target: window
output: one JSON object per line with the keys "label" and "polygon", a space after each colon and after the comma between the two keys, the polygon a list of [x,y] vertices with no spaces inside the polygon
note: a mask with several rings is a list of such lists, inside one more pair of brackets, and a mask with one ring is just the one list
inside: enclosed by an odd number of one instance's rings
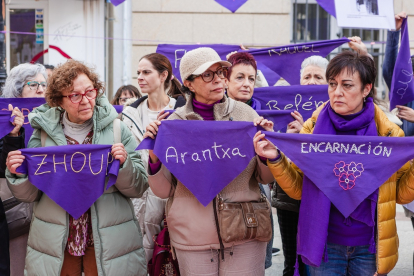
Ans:
{"label": "window", "polygon": [[330,25],[330,15],[323,9],[317,4],[313,4],[293,3],[293,33],[292,42],[301,42],[315,40],[325,40],[329,39]]}

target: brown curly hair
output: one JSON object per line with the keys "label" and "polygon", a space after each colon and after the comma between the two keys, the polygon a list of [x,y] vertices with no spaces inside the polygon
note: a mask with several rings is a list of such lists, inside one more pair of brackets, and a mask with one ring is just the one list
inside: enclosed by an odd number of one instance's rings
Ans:
{"label": "brown curly hair", "polygon": [[46,101],[50,107],[57,107],[61,105],[63,98],[63,92],[68,90],[73,89],[73,81],[81,74],[85,74],[92,82],[94,87],[98,92],[98,97],[102,95],[105,90],[104,83],[100,81],[98,76],[93,69],[88,67],[82,62],[70,59],[64,63],[57,66],[54,70],[52,76],[48,80],[48,84],[45,95]]}

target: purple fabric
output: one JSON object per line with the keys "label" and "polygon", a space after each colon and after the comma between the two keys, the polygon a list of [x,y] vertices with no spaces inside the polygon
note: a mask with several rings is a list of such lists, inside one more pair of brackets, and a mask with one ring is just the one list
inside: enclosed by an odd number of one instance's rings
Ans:
{"label": "purple fabric", "polygon": [[263,110],[288,110],[295,109],[302,115],[304,120],[306,120],[312,116],[312,114],[320,105],[329,100],[328,91],[328,85],[296,85],[294,86],[277,86],[256,88],[252,97],[260,102]]}
{"label": "purple fabric", "polygon": [[25,158],[21,166],[15,170],[19,173],[27,174],[30,182],[40,190],[46,194],[74,218],[77,219],[90,208],[95,201],[104,193],[106,178],[107,182],[106,189],[115,184],[120,166],[119,159],[112,162],[112,157],[110,157],[111,145],[70,145],[66,146],[57,146],[20,149]]}
{"label": "purple fabric", "polygon": [[18,107],[22,112],[25,118],[25,121],[23,126],[25,130],[25,142],[26,146],[31,137],[33,130],[28,120],[28,115],[34,108],[46,103],[45,98],[0,98],[0,110],[8,110],[8,104],[12,104],[13,108]]}
{"label": "purple fabric", "polygon": [[[371,203],[373,203],[374,217],[375,213],[378,193],[374,193],[362,202],[349,218],[345,218],[333,204],[331,207],[329,217],[329,221],[327,242],[347,246],[364,246],[373,244],[374,251],[370,253],[375,253],[375,243],[374,239],[375,227],[375,218],[372,217],[372,208]],[[358,219],[353,217],[360,217]]]}
{"label": "purple fabric", "polygon": [[244,170],[255,155],[252,139],[258,128],[254,126],[252,122],[224,121],[203,121],[181,120],[174,120],[170,121],[163,121],[155,140],[148,138],[144,139],[136,150],[147,149],[153,149],[155,153],[161,161],[177,179],[183,183],[204,206],[208,205],[218,193]]}
{"label": "purple fabric", "polygon": [[251,101],[250,105],[253,109],[257,111],[262,109],[262,107],[261,102],[253,97],[252,99],[251,97]]}
{"label": "purple fabric", "polygon": [[118,114],[122,113],[124,106],[122,105],[113,105],[113,106]]}
{"label": "purple fabric", "polygon": [[291,85],[295,85],[300,84],[300,70],[303,60],[314,55],[325,57],[335,49],[345,43],[349,42],[349,39],[345,38],[323,41],[310,42],[276,47],[249,50],[248,52],[254,56],[258,63],[262,63],[282,77]]}
{"label": "purple fabric", "polygon": [[110,0],[111,2],[114,6],[118,6],[118,5],[123,3],[124,2],[126,1],[124,0]]}
{"label": "purple fabric", "polygon": [[[199,102],[194,99],[193,100],[193,111],[197,113],[206,121],[214,121],[214,105],[216,104],[206,104]],[[218,100],[217,104],[219,102]]]}
{"label": "purple fabric", "polygon": [[395,65],[392,80],[390,91],[390,110],[394,109],[398,105],[404,105],[414,100],[414,86],[413,73],[410,50],[409,37],[408,27],[407,23],[407,19],[404,19],[402,24],[401,31],[401,42],[399,51]]}
{"label": "purple fabric", "polygon": [[248,0],[214,0],[218,3],[229,10],[233,13],[234,13]]}
{"label": "purple fabric", "polygon": [[[305,217],[300,218],[300,229],[305,229],[303,234],[299,229],[299,238],[305,243],[308,241],[303,241],[308,234],[320,235],[322,241],[328,232],[328,242],[349,246],[355,246],[370,245],[370,250],[375,254],[375,216],[376,204],[378,196],[378,189],[367,198],[351,213],[349,217],[345,217],[334,205],[331,206],[329,217],[321,217],[321,219],[329,219],[328,229],[319,229],[318,233],[309,233],[308,227],[312,227],[312,223]],[[361,111],[355,114],[345,116],[341,116],[335,113],[330,105],[326,105],[320,114],[313,133],[318,134],[355,135],[373,136],[377,136],[377,131],[376,124],[374,119],[375,109],[372,98],[368,98],[364,107]],[[338,169],[334,169],[335,174],[339,176],[340,186],[345,189],[349,188],[352,189],[352,184],[341,182],[341,180],[352,179],[356,182],[356,178],[362,173],[363,168],[361,164],[356,166],[359,171],[353,172],[349,165],[344,164],[343,173],[339,172],[341,165]],[[308,212],[314,212],[313,218],[322,213],[313,203],[312,198],[307,198],[301,203]],[[310,185],[316,185],[308,178],[304,176],[303,186],[305,190]],[[312,255],[311,252],[306,254]]]}
{"label": "purple fabric", "polygon": [[278,131],[284,128],[291,122],[295,120],[291,114],[292,111],[293,113],[293,110],[257,110],[258,115],[263,117],[268,120],[272,121],[274,124],[274,131]]}
{"label": "purple fabric", "polygon": [[232,52],[240,50],[240,45],[211,44],[190,44],[186,45],[166,44],[159,44],[157,47],[156,52],[164,55],[168,58],[171,63],[173,69],[173,73],[176,78],[181,82],[181,77],[179,69],[180,62],[185,53],[191,50],[201,47],[209,47],[214,49],[218,53],[222,60],[226,60],[226,55]]}
{"label": "purple fabric", "polygon": [[7,135],[13,130],[15,126],[12,124],[14,121],[15,116],[11,116],[12,112],[10,111],[0,111],[0,138],[2,138]]}
{"label": "purple fabric", "polygon": [[275,72],[261,62],[257,62],[257,66],[258,70],[260,70],[264,76],[269,86],[273,86],[280,78],[280,76]]}
{"label": "purple fabric", "polygon": [[160,169],[162,164],[160,160],[159,159],[156,163],[152,163],[149,158],[148,163],[149,161],[149,169],[150,175],[153,175],[157,173]]}
{"label": "purple fabric", "polygon": [[335,1],[336,0],[316,0],[317,3],[327,12],[331,15],[335,17],[336,18]]}

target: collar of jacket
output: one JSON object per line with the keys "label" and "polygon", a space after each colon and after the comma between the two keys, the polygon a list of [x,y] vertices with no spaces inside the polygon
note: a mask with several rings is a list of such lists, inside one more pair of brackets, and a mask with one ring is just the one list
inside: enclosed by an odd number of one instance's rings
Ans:
{"label": "collar of jacket", "polygon": [[145,96],[144,96],[140,98],[130,105],[131,107],[136,108],[144,101],[148,98],[148,95],[147,95]]}
{"label": "collar of jacket", "polygon": [[[169,118],[174,119],[178,118],[182,120],[203,120],[203,118],[193,110],[193,96],[191,94],[186,103],[182,108],[177,109]],[[214,105],[214,116],[217,121],[224,117],[228,115],[233,111],[235,103],[233,99],[224,96],[221,102]]]}
{"label": "collar of jacket", "polygon": [[[374,117],[376,124],[379,137],[380,136],[389,136],[393,137],[400,136],[398,133],[402,129],[390,121],[389,120],[385,113],[381,110],[382,109],[375,104],[375,117]],[[327,101],[320,106],[313,112],[312,117],[308,120],[311,120],[312,124],[312,133],[318,117],[321,111],[325,105],[329,103],[329,101]]]}
{"label": "collar of jacket", "polygon": [[[31,125],[34,129],[44,130],[48,135],[48,136],[54,140],[56,144],[61,145],[65,145],[67,144],[60,121],[61,113],[65,111],[61,108],[55,107],[51,107],[47,104],[43,104],[31,112],[28,117]],[[115,109],[109,102],[106,97],[103,95],[97,98],[96,97],[96,102],[93,115],[93,119],[94,125],[93,124],[94,136],[99,132],[110,124],[116,119],[118,115]]]}

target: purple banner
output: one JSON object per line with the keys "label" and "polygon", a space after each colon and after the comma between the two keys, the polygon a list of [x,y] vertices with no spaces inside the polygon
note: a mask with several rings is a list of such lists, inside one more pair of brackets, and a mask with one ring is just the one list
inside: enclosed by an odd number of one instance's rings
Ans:
{"label": "purple banner", "polygon": [[[224,60],[226,60],[226,57],[229,53],[241,50],[239,45],[213,44],[196,44],[186,45],[164,44],[159,44],[157,48],[156,52],[164,55],[168,58],[172,65],[173,69],[173,73],[176,78],[181,82],[181,78],[179,68],[180,61],[186,52],[200,47],[209,47],[214,49],[220,56]],[[267,81],[270,85],[274,85],[281,77],[275,72],[259,61],[257,64],[258,70],[261,70]]]}
{"label": "purple banner", "polygon": [[252,122],[236,122],[176,120],[170,121],[163,121],[155,140],[148,138],[144,139],[137,149],[153,149],[155,153],[161,161],[170,171],[175,177],[183,183],[204,206],[208,205],[218,193],[233,180],[246,168],[250,161],[255,155],[252,139],[258,128],[254,126]]}
{"label": "purple banner", "polygon": [[267,138],[272,142],[294,162],[305,174],[329,199],[346,218],[360,205],[360,203],[375,191],[389,178],[408,161],[414,157],[414,142],[414,137],[388,137],[336,135],[282,134],[271,132],[265,132]]}
{"label": "purple banner", "polygon": [[316,0],[317,3],[327,12],[331,15],[335,17],[336,17],[335,2],[335,0]]}
{"label": "purple banner", "polygon": [[320,105],[329,100],[328,91],[328,85],[297,85],[295,86],[275,86],[270,87],[256,88],[252,97],[260,102],[263,110],[288,110],[293,109],[298,111],[302,115],[304,120],[306,120],[312,116],[312,114]]}
{"label": "purple banner", "polygon": [[76,219],[88,210],[92,205],[104,192],[106,179],[108,178],[106,189],[115,184],[119,169],[119,160],[114,160],[111,154],[111,145],[70,145],[66,146],[58,146],[35,148],[28,148],[20,150],[25,157],[22,166],[18,167],[17,172],[27,174],[30,182],[47,195],[72,216]]}
{"label": "purple banner", "polygon": [[276,132],[285,128],[287,128],[287,125],[291,122],[295,120],[295,118],[290,114],[295,110],[256,110],[257,114],[261,116],[268,120],[272,121],[274,124],[274,131],[277,131]]}
{"label": "purple banner", "polygon": [[401,43],[399,51],[395,65],[393,74],[391,87],[390,92],[390,110],[394,109],[398,105],[404,105],[414,100],[414,85],[412,64],[411,57],[410,48],[408,27],[407,23],[407,19],[404,19],[402,24],[401,31]]}
{"label": "purple banner", "polygon": [[312,42],[275,47],[249,50],[248,52],[252,54],[259,63],[262,63],[268,67],[286,80],[289,84],[293,85],[300,84],[300,70],[303,60],[314,55],[325,57],[335,49],[345,43],[349,42],[349,39],[345,38],[340,39]]}
{"label": "purple banner", "polygon": [[214,0],[218,3],[229,10],[233,13],[234,13],[248,0]]}
{"label": "purple banner", "polygon": [[46,103],[45,98],[0,98],[0,110],[8,110],[8,104],[12,104],[13,108],[18,107],[21,111],[23,114],[25,118],[24,124],[23,126],[25,130],[25,144],[27,145],[28,142],[33,132],[33,129],[30,124],[28,120],[28,114],[35,108],[41,105]]}
{"label": "purple banner", "polygon": [[218,53],[222,60],[226,60],[226,57],[229,53],[240,50],[240,45],[211,44],[193,44],[187,45],[165,44],[159,44],[156,51],[157,53],[165,55],[171,63],[173,69],[173,73],[176,78],[181,82],[181,77],[179,69],[181,59],[188,51],[202,47],[209,47],[214,49]]}

